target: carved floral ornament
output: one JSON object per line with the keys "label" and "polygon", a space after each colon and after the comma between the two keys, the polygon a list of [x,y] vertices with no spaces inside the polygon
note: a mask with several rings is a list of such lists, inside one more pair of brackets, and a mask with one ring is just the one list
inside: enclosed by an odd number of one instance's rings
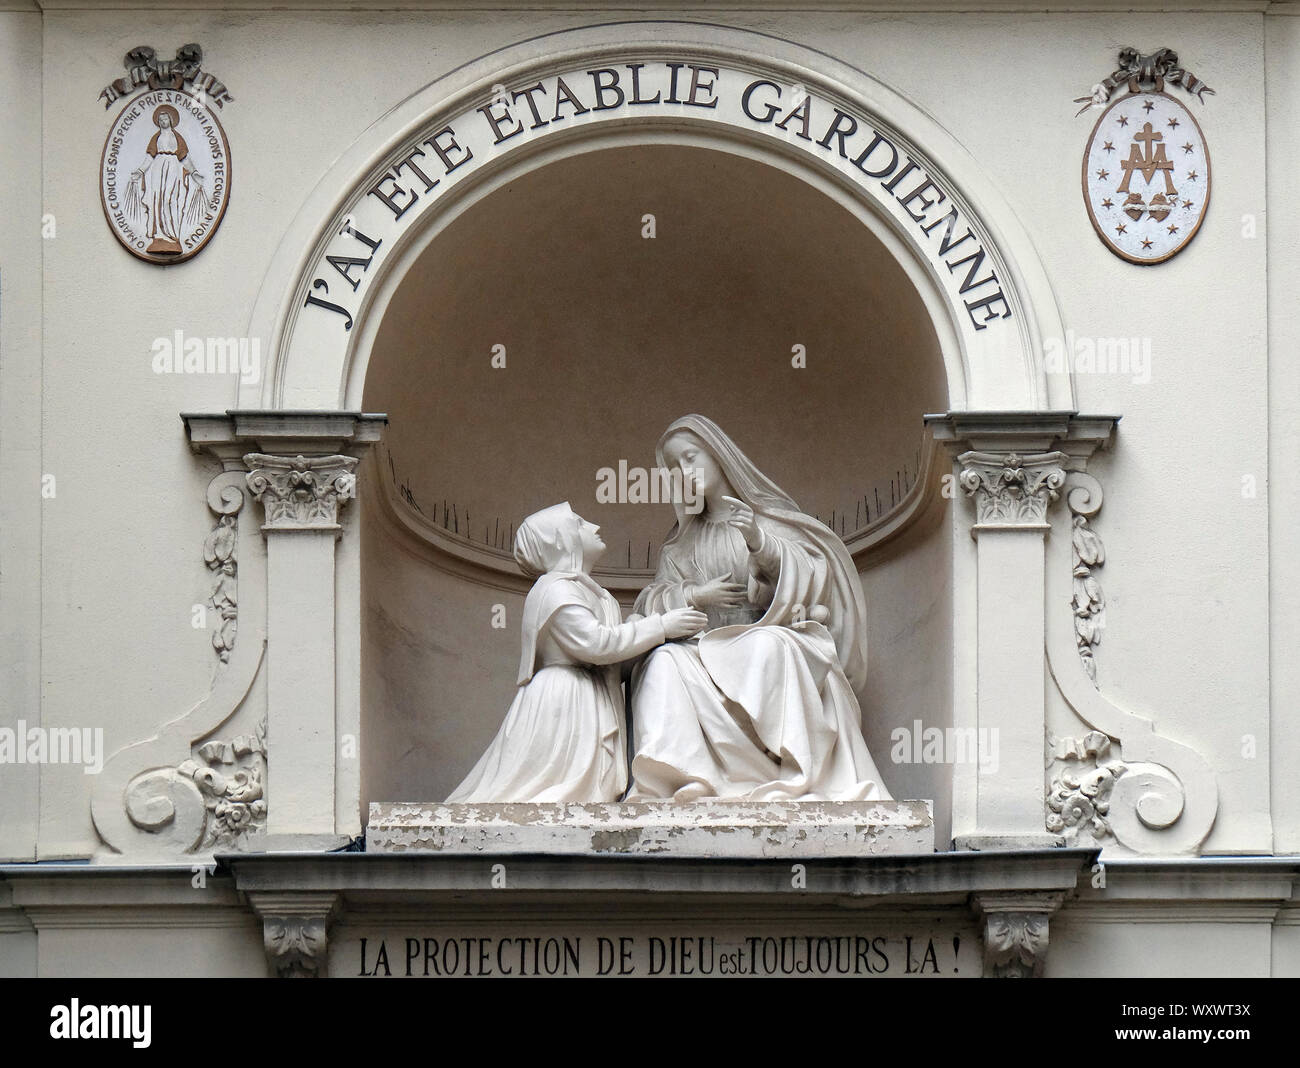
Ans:
{"label": "carved floral ornament", "polygon": [[1082,737],[1057,740],[1048,737],[1048,768],[1058,765],[1049,787],[1045,825],[1048,830],[1062,835],[1068,845],[1099,844],[1112,833],[1109,818],[1111,795],[1117,781],[1128,769],[1111,751],[1112,739],[1094,729]]}
{"label": "carved floral ornament", "polygon": [[1075,618],[1076,643],[1083,666],[1093,684],[1097,685],[1097,671],[1094,650],[1100,644],[1102,631],[1105,625],[1105,602],[1103,592],[1095,574],[1096,569],[1105,563],[1104,544],[1088,523],[1097,510],[1083,511],[1076,507],[1078,495],[1071,495],[1067,498],[1072,516],[1071,544],[1073,565],[1073,591],[1072,606]]}
{"label": "carved floral ornament", "polygon": [[[1102,444],[1109,435],[1114,419],[1074,416],[1066,433],[1056,435],[1070,452],[1019,453],[970,450],[959,455],[960,483],[976,507],[972,535],[1000,531],[1039,531],[1045,536],[1046,653],[1048,670],[1065,703],[1084,726],[1084,738],[1069,751],[1056,752],[1044,784],[1045,828],[1065,840],[1108,846],[1141,854],[1196,854],[1213,827],[1219,806],[1215,775],[1206,758],[1193,747],[1156,730],[1153,715],[1129,710],[1098,688],[1095,654],[1103,630],[1105,602],[1096,574],[1105,563],[1104,546],[1090,523],[1102,508],[1102,487],[1084,468],[1092,444]],[[1052,501],[1063,498],[1067,507],[1048,515]]]}
{"label": "carved floral ornament", "polygon": [[238,603],[238,510],[242,508],[243,496],[237,490],[229,489],[223,499],[223,505],[232,510],[219,513],[217,523],[204,542],[203,555],[206,566],[213,575],[213,589],[206,603],[218,613],[218,622],[212,636],[212,645],[222,663],[227,663],[234,646],[237,629]]}
{"label": "carved floral ornament", "polygon": [[91,807],[96,830],[104,844],[103,855],[169,861],[182,856],[208,856],[217,848],[237,848],[248,835],[264,829],[267,805],[264,793],[267,759],[265,719],[235,736],[215,737],[216,732],[233,718],[243,703],[262,664],[265,650],[265,584],[246,580],[237,592],[237,561],[256,560],[261,539],[254,525],[237,521],[246,501],[243,472],[228,469],[214,477],[205,496],[217,522],[203,543],[203,559],[214,585],[209,602],[219,613],[211,641],[219,662],[209,692],[186,712],[165,722],[150,738],[132,740],[109,756],[95,784]]}
{"label": "carved floral ornament", "polygon": [[197,747],[199,755],[206,764],[194,759],[183,761],[177,769],[178,774],[193,781],[203,796],[208,819],[201,847],[207,849],[217,847],[234,848],[250,833],[264,830],[267,810],[264,792],[266,761],[266,721],[263,717],[252,735],[240,735],[228,741],[214,740]]}

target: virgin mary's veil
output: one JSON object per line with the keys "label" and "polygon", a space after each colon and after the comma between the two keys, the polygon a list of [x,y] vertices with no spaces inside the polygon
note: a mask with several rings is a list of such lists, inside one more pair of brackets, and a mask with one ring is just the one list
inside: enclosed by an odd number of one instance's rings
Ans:
{"label": "virgin mary's veil", "polygon": [[[842,541],[825,525],[801,511],[793,499],[762,473],[713,421],[696,413],[678,419],[665,430],[656,447],[656,460],[661,469],[666,467],[664,447],[670,437],[685,430],[697,437],[718,462],[737,495],[756,513],[792,528],[814,545],[827,564],[830,616],[826,624],[833,637],[845,675],[856,691],[866,683],[867,625],[865,600],[859,575]],[[663,545],[665,551],[679,540],[699,518],[686,510],[686,502],[674,499],[677,522]]]}

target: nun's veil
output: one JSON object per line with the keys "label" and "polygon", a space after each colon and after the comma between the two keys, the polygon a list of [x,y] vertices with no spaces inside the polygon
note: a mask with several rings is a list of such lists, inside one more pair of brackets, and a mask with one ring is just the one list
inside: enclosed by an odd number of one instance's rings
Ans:
{"label": "nun's veil", "polygon": [[531,579],[548,572],[580,572],[582,568],[582,548],[580,538],[580,520],[567,501],[535,512],[523,520],[516,533],[514,544],[514,556],[522,571]]}
{"label": "nun's veil", "polygon": [[521,630],[522,636],[521,660],[517,683],[522,686],[531,680],[534,674],[537,647],[540,636],[554,614],[566,605],[580,605],[600,617],[608,614],[604,622],[611,625],[618,624],[618,605],[583,569],[583,551],[581,541],[581,518],[573,512],[567,501],[534,513],[522,521],[515,535],[514,552],[516,561],[525,575],[536,580],[525,600]]}
{"label": "nun's veil", "polygon": [[[867,643],[866,607],[860,577],[842,541],[825,525],[801,511],[793,499],[762,473],[713,421],[696,413],[678,419],[665,430],[656,447],[657,464],[665,469],[664,445],[677,432],[688,431],[699,439],[718,462],[737,495],[756,513],[796,529],[803,539],[812,542],[826,562],[829,584],[830,617],[826,624],[834,638],[844,672],[854,689],[859,689],[865,684]],[[673,500],[678,520],[663,546],[666,552],[699,517],[688,512],[684,501]]]}

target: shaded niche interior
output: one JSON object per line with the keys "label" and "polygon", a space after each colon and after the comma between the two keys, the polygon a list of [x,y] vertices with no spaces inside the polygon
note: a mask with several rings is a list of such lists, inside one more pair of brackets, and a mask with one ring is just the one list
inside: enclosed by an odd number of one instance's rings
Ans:
{"label": "shaded niche interior", "polygon": [[[518,664],[523,584],[506,576],[454,566],[436,546],[399,533],[378,496],[394,489],[403,506],[478,543],[509,548],[509,530],[530,512],[564,499],[603,529],[609,566],[652,567],[674,517],[669,504],[598,503],[601,468],[653,468],[655,443],[671,420],[693,410],[712,417],[799,505],[848,536],[884,511],[916,479],[924,412],[945,410],[948,394],[938,339],[919,295],[882,243],[851,213],[798,178],[764,163],[709,149],[660,144],[597,150],[539,167],[475,204],[449,224],[411,265],[384,314],[369,360],[363,408],[390,414],[384,447],[365,461],[362,512],[363,799],[440,800],[458,784],[495,733],[511,701]],[[896,725],[950,723],[950,541],[946,523],[909,538],[906,550],[880,563],[861,561],[871,617],[869,683],[861,696],[868,742],[894,797],[936,797],[936,816],[946,807],[947,769],[891,764],[889,732]],[[791,366],[795,346],[803,346],[806,367]],[[493,627],[496,605],[504,606],[505,627]]]}

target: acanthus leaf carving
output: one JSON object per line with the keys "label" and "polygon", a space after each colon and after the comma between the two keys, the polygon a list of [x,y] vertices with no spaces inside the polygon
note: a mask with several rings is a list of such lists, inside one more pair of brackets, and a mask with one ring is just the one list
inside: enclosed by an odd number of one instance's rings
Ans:
{"label": "acanthus leaf carving", "polygon": [[328,963],[328,933],[334,918],[340,908],[340,899],[335,893],[251,891],[247,897],[262,920],[264,949],[270,966],[276,976],[282,978],[316,978],[326,975]]}
{"label": "acanthus leaf carving", "polygon": [[264,919],[264,940],[266,951],[278,976],[282,978],[319,977],[321,971],[323,952],[327,942],[324,918],[315,916],[273,916]]}
{"label": "acanthus leaf carving", "polygon": [[243,458],[249,470],[246,480],[249,489],[265,509],[265,529],[331,529],[337,527],[339,506],[355,496],[357,458],[342,455],[289,457],[252,453]]}
{"label": "acanthus leaf carving", "polygon": [[1028,978],[1041,976],[1043,966],[1042,961],[1048,945],[1048,918],[1044,914],[1023,912],[993,914],[989,917],[986,928],[986,975],[990,977]]}
{"label": "acanthus leaf carving", "polygon": [[984,976],[1003,978],[1036,978],[1043,976],[1049,940],[1049,924],[1051,915],[1059,909],[1065,897],[1065,891],[983,892],[972,895],[972,907],[984,919]]}
{"label": "acanthus leaf carving", "polygon": [[1062,452],[1052,452],[1023,455],[1015,452],[995,453],[968,451],[957,457],[963,468],[959,480],[967,495],[974,498],[978,524],[985,525],[1045,524],[1048,506],[1056,499],[1066,477],[1061,465],[1068,459]]}

